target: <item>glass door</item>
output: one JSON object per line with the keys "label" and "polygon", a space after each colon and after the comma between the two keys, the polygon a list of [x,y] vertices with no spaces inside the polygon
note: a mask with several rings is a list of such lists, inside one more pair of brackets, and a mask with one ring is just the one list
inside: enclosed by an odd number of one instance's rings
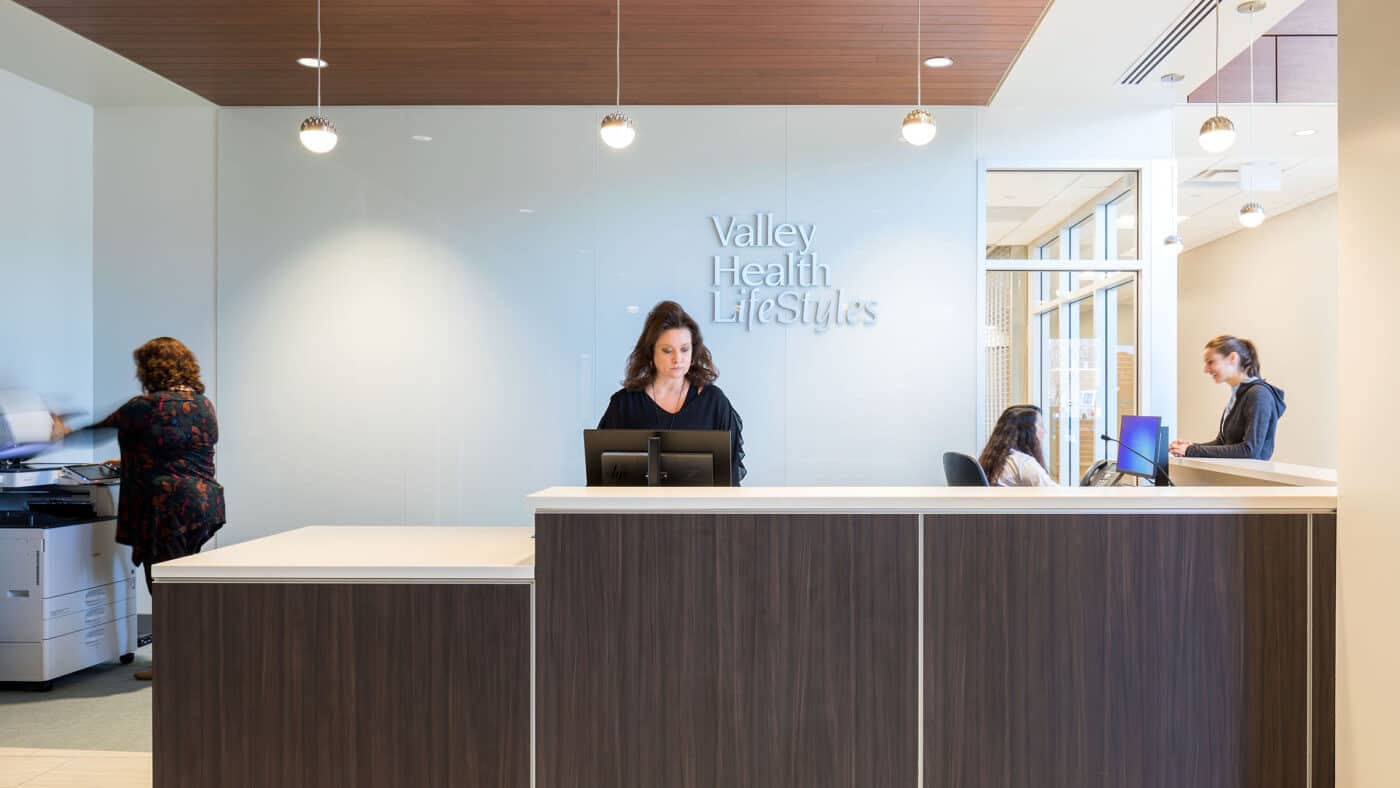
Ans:
{"label": "glass door", "polygon": [[1116,433],[1119,416],[1137,412],[1137,276],[1130,272],[1036,272],[1027,274],[1039,280],[1034,292],[1040,294],[1031,310],[1038,342],[1032,363],[1038,367],[1035,379],[1039,386],[1033,398],[1045,414],[1047,433],[1045,449],[1049,473],[1061,484],[1074,484],[1096,461],[1109,455],[1098,435]]}

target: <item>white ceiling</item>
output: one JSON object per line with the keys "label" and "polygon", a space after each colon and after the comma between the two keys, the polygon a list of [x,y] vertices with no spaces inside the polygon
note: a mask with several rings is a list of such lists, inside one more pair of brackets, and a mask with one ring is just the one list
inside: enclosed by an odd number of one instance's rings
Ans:
{"label": "white ceiling", "polygon": [[987,203],[986,236],[988,245],[1025,246],[1063,223],[1074,211],[1092,200],[1125,174],[1116,172],[988,172],[986,180],[986,197]]}
{"label": "white ceiling", "polygon": [[[1189,218],[1178,225],[1188,250],[1244,229],[1238,222],[1238,211],[1250,198],[1262,204],[1268,216],[1275,216],[1337,191],[1337,105],[1259,105],[1253,108],[1252,119],[1249,105],[1223,105],[1221,111],[1235,122],[1238,134],[1234,147],[1222,154],[1206,154],[1196,141],[1201,123],[1213,113],[1213,106],[1192,105],[1177,107],[1174,137],[1179,171],[1178,214]],[[1230,175],[1224,176],[1225,183],[1211,184],[1192,183],[1192,178],[1207,169],[1234,170],[1245,162],[1277,162],[1283,171],[1281,192],[1257,192],[1247,197]],[[1299,137],[1294,132],[1306,129],[1317,130],[1313,136]]]}
{"label": "white ceiling", "polygon": [[[1215,18],[1209,17],[1158,66],[1144,82],[1160,84],[1161,75],[1175,72],[1183,75],[1185,79],[1169,86],[1174,95],[1174,103],[1185,104],[1190,93],[1207,81],[1215,73]],[[1250,43],[1266,33],[1305,2],[1305,0],[1268,0],[1266,8],[1254,14],[1237,12],[1238,0],[1223,0],[1220,9],[1220,50],[1219,63],[1222,68],[1247,49]],[[1187,7],[1187,0],[1168,0],[1167,4],[1177,6],[1178,13]]]}
{"label": "white ceiling", "polygon": [[0,0],[0,68],[92,106],[213,106],[207,100],[10,0]]}

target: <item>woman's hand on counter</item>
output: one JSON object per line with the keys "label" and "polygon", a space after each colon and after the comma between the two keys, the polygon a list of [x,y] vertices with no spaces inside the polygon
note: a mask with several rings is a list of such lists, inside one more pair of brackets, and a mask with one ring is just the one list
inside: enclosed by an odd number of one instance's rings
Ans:
{"label": "woman's hand on counter", "polygon": [[63,439],[74,431],[66,424],[63,417],[56,413],[51,413],[51,422],[52,420],[50,442],[57,442]]}
{"label": "woman's hand on counter", "polygon": [[1169,449],[1170,456],[1181,457],[1185,456],[1186,451],[1194,442],[1183,440],[1176,440],[1171,442]]}

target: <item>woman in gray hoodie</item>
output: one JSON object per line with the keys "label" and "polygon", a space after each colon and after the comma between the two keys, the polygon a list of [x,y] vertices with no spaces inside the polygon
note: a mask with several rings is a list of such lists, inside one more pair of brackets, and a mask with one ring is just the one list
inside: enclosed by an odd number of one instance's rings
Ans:
{"label": "woman in gray hoodie", "polygon": [[1228,383],[1233,391],[1224,411],[1216,438],[1203,444],[1182,440],[1173,441],[1169,449],[1173,456],[1256,459],[1267,460],[1272,457],[1278,420],[1285,411],[1284,391],[1260,378],[1259,353],[1251,341],[1223,334],[1206,343],[1204,354],[1204,371],[1218,383]]}

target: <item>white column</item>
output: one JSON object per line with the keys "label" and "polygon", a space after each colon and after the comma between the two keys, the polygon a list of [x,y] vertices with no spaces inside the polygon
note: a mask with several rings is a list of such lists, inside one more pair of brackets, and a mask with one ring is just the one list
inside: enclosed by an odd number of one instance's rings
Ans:
{"label": "white column", "polygon": [[1394,77],[1399,64],[1394,33],[1400,26],[1400,4],[1392,0],[1340,0],[1339,187],[1340,239],[1339,278],[1339,458],[1340,500],[1338,591],[1337,783],[1340,788],[1371,788],[1400,785],[1400,592],[1400,485],[1396,484],[1395,451],[1400,445],[1400,420],[1395,409],[1400,386],[1400,333],[1394,313],[1400,286],[1400,261],[1395,252],[1400,199],[1400,83]]}

